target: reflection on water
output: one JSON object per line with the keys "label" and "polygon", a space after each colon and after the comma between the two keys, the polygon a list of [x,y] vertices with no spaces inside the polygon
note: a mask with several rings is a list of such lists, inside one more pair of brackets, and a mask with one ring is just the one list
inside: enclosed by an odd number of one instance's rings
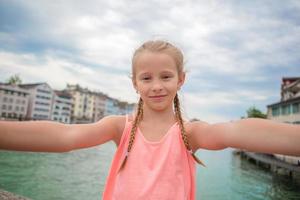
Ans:
{"label": "reflection on water", "polygon": [[[275,200],[284,199],[288,200],[291,199],[300,199],[300,182],[299,178],[293,178],[286,175],[282,175],[270,172],[270,170],[259,167],[252,163],[250,163],[245,159],[240,159],[240,168],[244,175],[239,177],[247,178],[253,183],[259,181],[258,187],[266,189],[260,194],[265,196],[265,199],[270,199]],[[260,187],[263,185],[265,187]],[[240,170],[235,170],[238,171]]]}
{"label": "reflection on water", "polygon": [[[84,199],[93,200],[100,200],[103,191],[105,182],[113,155],[115,151],[115,146],[112,142],[99,147],[59,154],[55,153],[30,153],[20,152],[0,151],[0,188],[37,200],[41,199],[46,200],[71,200],[80,200]],[[196,153],[205,163],[208,167],[197,166],[197,199],[206,200],[226,199],[231,200],[249,199],[254,200],[293,200],[300,199],[300,181],[284,176],[274,174],[232,154],[232,150],[228,149],[223,151],[200,151]]]}
{"label": "reflection on water", "polygon": [[273,173],[266,169],[259,167],[254,164],[249,162],[245,159],[241,159],[240,156],[232,154],[232,149],[221,151],[204,151],[198,154],[202,159],[207,162],[208,169],[198,168],[197,181],[200,183],[197,192],[197,199],[213,200],[214,199],[232,199],[236,200],[240,199],[267,200],[275,200],[280,199],[291,200],[300,199],[300,180],[291,178],[287,176],[279,175]]}

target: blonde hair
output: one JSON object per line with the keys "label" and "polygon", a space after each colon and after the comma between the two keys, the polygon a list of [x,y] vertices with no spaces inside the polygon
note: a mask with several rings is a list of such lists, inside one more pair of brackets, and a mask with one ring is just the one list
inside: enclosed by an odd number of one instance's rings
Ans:
{"label": "blonde hair", "polygon": [[[159,40],[152,40],[144,43],[134,52],[132,60],[132,79],[135,80],[135,72],[136,62],[140,54],[146,51],[153,52],[165,53],[171,56],[174,60],[179,74],[183,73],[183,55],[181,51],[176,47],[170,43],[165,41]],[[183,123],[184,123],[181,112],[179,99],[177,93],[174,99],[174,108],[177,121],[179,125],[182,138],[185,145],[187,149],[191,154],[196,162],[204,166],[204,165],[195,155],[190,146]],[[133,123],[130,135],[126,156],[120,168],[120,170],[124,168],[126,162],[134,142],[137,129],[138,126],[143,117],[143,100],[140,98],[138,103],[137,110]]]}

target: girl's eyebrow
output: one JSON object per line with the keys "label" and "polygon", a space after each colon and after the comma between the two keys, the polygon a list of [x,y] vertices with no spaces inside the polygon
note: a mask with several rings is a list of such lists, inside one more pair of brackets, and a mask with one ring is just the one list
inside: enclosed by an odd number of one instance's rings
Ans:
{"label": "girl's eyebrow", "polygon": [[[149,72],[145,71],[147,72],[142,72],[138,74],[138,76],[149,75],[151,75],[151,72]],[[164,70],[158,73],[163,73],[161,74],[166,73],[172,73],[173,75],[174,71],[170,70]]]}
{"label": "girl's eyebrow", "polygon": [[175,73],[173,71],[169,70],[165,70],[160,73]]}
{"label": "girl's eyebrow", "polygon": [[137,75],[140,76],[149,75],[151,73],[147,72],[143,72]]}

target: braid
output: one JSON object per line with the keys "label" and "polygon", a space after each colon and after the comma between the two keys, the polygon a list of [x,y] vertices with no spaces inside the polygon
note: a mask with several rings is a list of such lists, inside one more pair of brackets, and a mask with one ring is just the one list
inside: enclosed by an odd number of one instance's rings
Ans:
{"label": "braid", "polygon": [[140,122],[143,116],[143,101],[140,97],[138,104],[137,113],[135,118],[133,124],[130,135],[129,143],[126,154],[125,159],[124,159],[120,168],[119,171],[123,169],[127,160],[127,158],[131,150],[133,143],[135,139],[135,135],[138,125]]}
{"label": "braid", "polygon": [[191,154],[196,162],[201,165],[205,166],[203,162],[197,158],[193,151],[192,150],[188,141],[188,140],[183,123],[182,115],[181,113],[180,104],[178,96],[178,94],[177,93],[174,99],[174,103],[175,113],[177,120],[179,123],[179,125],[183,141],[187,149]]}

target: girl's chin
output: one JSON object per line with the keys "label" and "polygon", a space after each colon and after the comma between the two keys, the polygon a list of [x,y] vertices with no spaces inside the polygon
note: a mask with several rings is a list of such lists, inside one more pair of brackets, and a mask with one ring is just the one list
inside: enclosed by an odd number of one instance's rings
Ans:
{"label": "girl's chin", "polygon": [[162,103],[158,104],[160,103],[152,103],[152,104],[148,106],[151,110],[159,111],[160,112],[168,109],[168,106],[166,104]]}

